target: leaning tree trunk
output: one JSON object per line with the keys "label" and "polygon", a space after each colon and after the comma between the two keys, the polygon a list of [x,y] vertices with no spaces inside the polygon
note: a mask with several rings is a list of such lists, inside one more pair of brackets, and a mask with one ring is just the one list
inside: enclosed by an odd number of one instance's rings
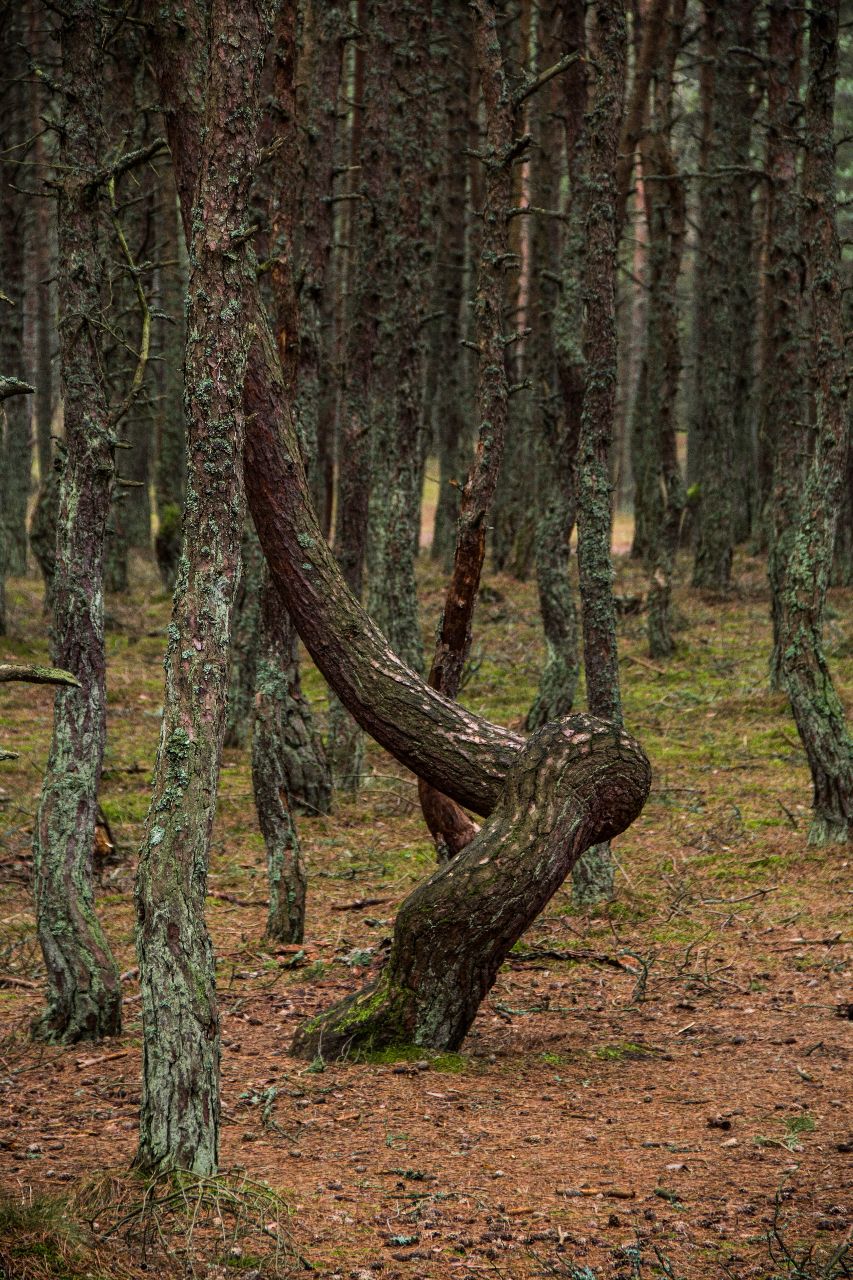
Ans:
{"label": "leaning tree trunk", "polygon": [[47,1008],[32,1029],[38,1037],[63,1043],[117,1034],[121,1028],[121,990],[118,970],[94,909],[92,855],[105,736],[106,711],[103,594],[104,540],[114,481],[115,416],[108,406],[103,370],[100,323],[103,302],[104,254],[98,219],[103,183],[96,176],[107,152],[102,113],[100,50],[102,27],[97,0],[74,0],[63,10],[61,29],[62,68],[69,90],[65,95],[60,157],[62,177],[58,205],[61,382],[64,403],[66,459],[60,487],[53,603],[52,657],[56,666],[69,670],[80,682],[80,688],[61,688],[56,694],[53,735],[34,830],[34,887],[38,933],[47,971]]}
{"label": "leaning tree trunk", "polygon": [[[163,723],[137,880],[137,928],[143,1020],[143,1083],[137,1167],[149,1172],[186,1168],[207,1176],[217,1170],[219,1125],[219,1027],[212,948],[204,917],[208,859],[224,728],[232,613],[237,581],[244,510],[242,455],[244,431],[243,390],[250,325],[249,294],[256,286],[256,264],[245,232],[251,221],[249,199],[257,152],[258,98],[262,58],[271,28],[271,4],[213,0],[208,20],[190,6],[170,18],[159,12],[161,44],[154,44],[155,65],[164,98],[175,114],[169,128],[175,153],[191,123],[180,108],[199,86],[206,85],[204,130],[188,145],[201,148],[194,202],[182,202],[192,237],[187,321],[186,386],[188,458],[184,543],[167,648]],[[182,84],[170,78],[179,61]]]}
{"label": "leaning tree trunk", "polygon": [[[845,356],[839,241],[836,218],[836,179],[834,129],[835,84],[838,66],[838,0],[830,0],[810,10],[809,73],[804,122],[807,147],[802,176],[803,211],[802,232],[805,273],[805,302],[812,314],[812,375],[815,399],[814,442],[804,481],[793,464],[793,446],[778,450],[774,497],[781,507],[790,506],[799,490],[796,518],[780,571],[779,587],[774,584],[781,676],[809,763],[814,789],[814,816],[809,838],[814,845],[847,840],[853,828],[853,744],[846,728],[843,705],[835,689],[823,651],[822,632],[825,597],[831,570],[835,531],[849,444],[846,399],[848,377]],[[798,424],[789,422],[786,430],[796,432]]]}
{"label": "leaning tree trunk", "polygon": [[[577,512],[579,576],[587,699],[591,714],[622,723],[614,602],[612,586],[610,457],[615,407],[617,350],[615,320],[616,251],[617,245],[615,169],[621,122],[626,58],[626,30],[623,0],[602,0],[594,6],[590,51],[595,68],[586,123],[587,157],[582,180],[585,217],[585,251],[583,275],[585,383],[579,445]],[[578,863],[572,876],[575,902],[589,905],[613,897],[614,870],[608,846],[595,846]]]}
{"label": "leaning tree trunk", "polygon": [[[651,782],[648,762],[637,743],[618,728],[581,714],[550,724],[533,734],[518,754],[487,824],[457,857],[438,870],[406,899],[397,914],[391,955],[377,983],[308,1022],[297,1032],[292,1051],[303,1057],[346,1055],[404,1043],[451,1050],[460,1046],[511,947],[551,899],[584,850],[607,841],[630,824],[642,809]],[[619,780],[610,779],[615,764]]]}

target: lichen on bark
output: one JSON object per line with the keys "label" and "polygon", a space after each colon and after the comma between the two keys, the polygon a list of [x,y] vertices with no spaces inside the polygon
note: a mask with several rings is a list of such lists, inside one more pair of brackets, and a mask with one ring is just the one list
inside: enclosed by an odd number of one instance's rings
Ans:
{"label": "lichen on bark", "polygon": [[[177,67],[181,96],[203,85],[204,129],[189,153],[198,160],[193,203],[183,205],[190,238],[191,265],[187,317],[186,390],[188,457],[184,542],[168,637],[163,723],[137,878],[137,930],[143,1022],[143,1083],[137,1166],[149,1173],[183,1168],[205,1175],[217,1170],[219,1124],[219,1026],[212,948],[204,917],[208,858],[224,729],[231,625],[245,507],[242,460],[244,431],[243,391],[251,324],[249,297],[256,286],[256,264],[248,239],[250,188],[256,162],[260,69],[272,22],[272,4],[247,0],[239,5],[213,0],[208,10],[184,9],[156,13],[154,63],[162,93],[174,88]],[[195,119],[172,98],[171,141],[177,158]],[[195,23],[194,44],[185,39]]]}
{"label": "lichen on bark", "polygon": [[[615,288],[617,235],[615,169],[622,117],[627,43],[624,7],[620,0],[603,0],[593,6],[589,51],[594,68],[585,127],[586,157],[582,178],[585,248],[582,284],[585,375],[578,457],[577,504],[579,578],[587,703],[591,713],[619,724],[622,720],[611,552],[611,494],[610,467],[616,388]],[[575,901],[584,906],[613,896],[613,867],[609,849],[597,846],[589,850],[574,871],[573,886]]]}
{"label": "lichen on bark", "polygon": [[47,969],[47,1008],[32,1028],[37,1037],[67,1042],[116,1034],[121,1030],[121,994],[118,970],[94,908],[92,853],[105,735],[106,710],[103,587],[104,539],[114,480],[115,425],[104,380],[99,326],[105,281],[99,207],[104,189],[94,178],[106,154],[99,55],[102,15],[95,0],[73,0],[63,11],[60,33],[62,75],[70,91],[64,97],[60,160],[63,177],[58,192],[60,366],[65,415],[65,456],[59,489],[51,650],[53,663],[74,673],[81,687],[60,689],[55,698],[53,735],[33,835],[35,904],[38,934]]}

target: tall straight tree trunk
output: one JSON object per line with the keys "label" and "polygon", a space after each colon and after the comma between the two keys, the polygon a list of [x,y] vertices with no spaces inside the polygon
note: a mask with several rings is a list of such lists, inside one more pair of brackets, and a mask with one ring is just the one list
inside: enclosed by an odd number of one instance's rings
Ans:
{"label": "tall straight tree trunk", "polygon": [[250,325],[247,296],[256,285],[256,263],[245,232],[251,221],[249,201],[257,154],[260,72],[272,20],[271,4],[214,0],[200,23],[195,9],[158,15],[161,24],[154,50],[155,68],[168,109],[173,155],[187,144],[198,154],[199,138],[189,142],[185,131],[197,124],[182,107],[195,86],[205,85],[205,121],[193,206],[183,205],[188,228],[192,228],[185,373],[188,441],[187,497],[183,547],[167,651],[163,723],[137,879],[137,925],[143,1022],[143,1085],[137,1166],[149,1172],[183,1168],[210,1175],[217,1168],[219,1124],[219,1024],[212,949],[204,918],[208,858],[224,729],[232,610],[237,583],[244,510],[242,453],[244,432],[243,393]]}
{"label": "tall straight tree trunk", "polygon": [[293,943],[303,941],[306,893],[306,874],[291,806],[292,783],[285,766],[287,749],[294,751],[296,767],[300,766],[300,747],[311,743],[287,742],[290,727],[288,711],[293,698],[287,677],[287,670],[297,640],[287,612],[265,573],[261,606],[261,637],[256,684],[256,699],[252,739],[252,771],[255,805],[267,852],[269,895],[267,936],[280,942]]}
{"label": "tall straight tree trunk", "polygon": [[[349,169],[356,176],[349,194],[347,226],[348,249],[343,284],[343,302],[339,337],[343,375],[338,437],[337,500],[334,549],[345,583],[359,601],[363,595],[368,529],[371,452],[369,399],[373,364],[378,342],[378,322],[382,283],[372,269],[379,252],[379,230],[376,209],[383,188],[389,180],[382,140],[387,128],[385,83],[389,70],[387,46],[371,48],[371,75],[367,74],[366,40],[359,41],[354,49],[352,67],[352,120],[350,136]],[[327,750],[335,786],[345,791],[356,792],[361,784],[364,754],[363,735],[333,692],[330,696]],[[358,0],[356,15],[358,29],[364,34],[368,23],[368,0]]]}
{"label": "tall straight tree trunk", "polygon": [[[52,470],[52,422],[57,396],[57,381],[54,370],[54,348],[56,329],[56,222],[51,199],[39,199],[34,202],[29,268],[36,328],[33,413],[40,482],[44,484]],[[29,158],[32,162],[29,185],[44,188],[49,170],[49,154],[42,132],[42,117],[45,107],[43,83],[40,78],[32,77],[28,88],[30,108],[30,133],[34,140]],[[28,33],[27,44],[30,56],[37,66],[43,67],[48,43],[43,30],[44,13],[39,0],[27,0]]]}
{"label": "tall straight tree trunk", "polygon": [[328,533],[332,517],[329,472],[333,459],[333,441],[329,437],[331,424],[323,410],[329,401],[331,342],[329,305],[331,252],[334,235],[334,184],[339,92],[343,60],[344,38],[348,25],[348,6],[326,0],[303,0],[299,7],[298,48],[294,101],[299,127],[296,133],[299,182],[299,207],[294,233],[295,264],[299,309],[299,360],[296,375],[296,411],[308,452],[310,478],[322,529]]}
{"label": "tall straight tree trunk", "polygon": [[161,264],[158,272],[159,308],[167,320],[161,321],[159,379],[156,425],[156,464],[154,475],[157,528],[155,540],[155,554],[164,588],[170,592],[174,589],[180,556],[186,469],[186,437],[184,408],[183,359],[186,335],[184,309],[187,281],[186,251],[177,200],[173,171],[170,166],[162,178],[161,204],[157,216],[158,240],[161,247]]}
{"label": "tall straight tree trunk", "polygon": [[650,657],[666,657],[674,650],[670,591],[686,494],[677,453],[676,416],[681,361],[678,304],[678,283],[685,232],[686,215],[684,186],[672,150],[673,101],[675,69],[684,27],[685,0],[673,0],[668,12],[668,33],[655,86],[651,131],[641,145],[647,175],[645,194],[649,233],[649,279],[646,345],[646,415],[642,427],[646,456],[658,493],[654,520],[649,530],[648,638]]}
{"label": "tall straight tree trunk", "polygon": [[[475,336],[479,360],[477,396],[478,436],[476,453],[461,494],[453,568],[439,627],[436,648],[429,675],[429,685],[453,699],[458,695],[464,665],[470,651],[473,619],[486,547],[486,524],[501,467],[507,422],[508,384],[504,359],[503,266],[509,249],[508,220],[512,189],[513,162],[527,143],[516,138],[516,105],[509,90],[498,39],[495,6],[488,0],[473,0],[474,52],[481,80],[486,120],[486,134],[483,224],[476,290],[473,302]],[[477,829],[460,808],[420,778],[419,793],[424,816],[434,838],[440,859],[452,857],[469,843]]]}
{"label": "tall straight tree trunk", "polygon": [[[433,253],[430,187],[434,186],[437,168],[429,126],[430,116],[422,107],[430,92],[429,40],[432,6],[429,0],[371,0],[369,6],[371,47],[388,46],[379,63],[388,62],[389,76],[381,90],[390,100],[381,113],[387,121],[383,163],[391,178],[377,205],[378,259],[369,265],[382,279],[376,357],[370,392],[372,467],[368,554],[368,608],[407,664],[420,671],[424,665],[414,568],[419,546],[423,450],[422,426],[423,326],[430,297],[430,269]],[[365,118],[365,137],[371,126]]]}
{"label": "tall straight tree trunk", "polygon": [[[622,119],[627,40],[623,0],[597,0],[593,7],[589,54],[596,70],[590,91],[586,129],[586,162],[582,180],[585,215],[585,252],[583,278],[585,382],[579,446],[577,511],[579,573],[587,700],[591,714],[621,724],[622,719],[610,544],[612,524],[610,462],[615,406],[617,353],[615,319],[615,295],[617,239],[615,169]],[[576,864],[573,874],[573,894],[579,904],[593,903],[613,897],[613,865],[608,846],[592,846]]]}
{"label": "tall straight tree trunk", "polygon": [[[846,727],[843,706],[832,680],[823,650],[822,631],[826,591],[831,570],[835,532],[849,445],[848,388],[836,206],[836,167],[834,133],[835,86],[838,73],[839,0],[827,0],[810,11],[808,83],[803,130],[807,143],[802,174],[802,239],[805,264],[804,303],[810,311],[815,418],[812,449],[804,477],[796,464],[794,441],[781,443],[775,455],[774,506],[783,524],[789,510],[796,510],[790,540],[781,543],[774,529],[778,584],[774,583],[780,671],[811,770],[814,792],[814,816],[809,838],[814,845],[849,839],[853,825],[853,744]],[[804,445],[802,430],[794,419],[782,428]]]}
{"label": "tall straight tree trunk", "polygon": [[81,687],[61,689],[56,693],[53,736],[39,804],[34,835],[34,886],[38,935],[48,972],[47,1009],[33,1027],[37,1037],[68,1042],[119,1033],[121,1025],[121,994],[118,970],[94,909],[92,855],[105,736],[105,672],[103,594],[104,540],[114,481],[115,419],[109,408],[103,370],[100,322],[104,293],[104,248],[100,233],[101,180],[95,177],[108,152],[102,115],[101,14],[96,0],[74,0],[63,10],[60,41],[63,77],[66,83],[61,139],[58,211],[61,384],[64,404],[66,457],[60,487],[53,605],[52,657],[55,665],[73,673]]}
{"label": "tall straight tree trunk", "polygon": [[[541,299],[542,324],[536,347],[541,374],[538,383],[540,425],[537,469],[540,507],[536,535],[536,566],[539,601],[546,646],[546,660],[535,701],[528,714],[527,727],[531,730],[569,712],[574,704],[579,672],[577,611],[569,578],[569,542],[576,515],[576,467],[584,384],[584,365],[581,336],[580,274],[584,247],[582,202],[579,179],[581,141],[586,99],[586,69],[581,59],[548,89],[543,90],[540,147],[534,160],[535,204],[553,210],[559,205],[559,169],[555,159],[565,149],[569,180],[569,197],[561,252],[555,223],[550,219],[537,232],[551,250],[550,258],[539,266],[536,289]],[[581,0],[567,4],[555,3],[540,11],[546,64],[568,49],[582,53],[585,46],[585,13]]]}
{"label": "tall straight tree trunk", "polygon": [[[24,361],[26,201],[20,189],[28,184],[29,169],[22,166],[29,129],[26,90],[26,60],[23,48],[23,12],[18,5],[6,5],[0,20],[0,65],[3,81],[0,97],[0,149],[4,155],[0,180],[0,289],[4,293],[2,321],[0,328],[0,368],[6,376],[24,374]],[[31,452],[30,434],[31,400],[27,394],[7,397],[2,406],[2,465],[0,505],[3,526],[0,535],[5,541],[5,573],[19,575],[26,573],[27,541],[27,505],[30,488]]]}
{"label": "tall straight tree trunk", "polygon": [[[244,719],[252,728],[252,773],[255,804],[267,851],[270,900],[267,935],[283,942],[301,941],[304,929],[306,880],[293,813],[297,806],[316,813],[328,811],[331,785],[322,745],[314,731],[311,710],[301,691],[296,633],[281,599],[273,592],[253,527],[250,535],[257,556],[260,582],[244,593],[244,606],[249,605],[256,615],[243,655],[252,654],[253,684],[245,690],[252,700],[252,715]],[[270,172],[269,217],[272,251],[269,277],[273,316],[288,404],[296,403],[304,463],[317,501],[316,465],[319,400],[319,350],[314,351],[309,362],[315,387],[307,405],[299,406],[297,391],[303,344],[302,302],[294,260],[300,211],[307,175],[302,171],[298,185],[292,182],[292,175],[299,172],[296,96],[297,16],[294,4],[280,5],[274,30],[271,65],[273,111],[264,123],[277,144]],[[326,192],[332,191],[333,128],[325,150],[328,166]],[[320,342],[320,296],[307,344]],[[324,213],[318,199],[303,218],[303,224]],[[324,275],[322,258],[315,272],[320,292]],[[236,688],[231,680],[229,720]],[[336,100],[337,82],[333,75],[332,111]],[[328,212],[324,224],[327,234],[332,228]],[[322,183],[323,173],[313,179]]]}
{"label": "tall straight tree trunk", "polygon": [[717,0],[703,0],[707,50],[713,62],[713,88],[708,151],[708,177],[702,181],[701,240],[704,319],[702,348],[698,349],[696,442],[702,461],[693,586],[722,594],[730,589],[733,547],[737,529],[736,508],[740,503],[737,463],[743,456],[742,437],[750,417],[745,403],[743,318],[751,266],[750,238],[743,225],[749,206],[743,195],[744,174],[740,172],[749,151],[749,88],[753,65],[746,51],[751,40],[753,0],[736,5]]}
{"label": "tall straight tree trunk", "polygon": [[443,313],[433,325],[430,363],[435,367],[431,380],[437,391],[435,407],[427,401],[427,413],[433,410],[439,469],[439,485],[430,555],[451,571],[460,492],[470,460],[472,408],[466,392],[463,303],[466,299],[466,197],[467,175],[463,156],[467,144],[469,83],[471,70],[469,14],[449,0],[436,5],[446,46],[446,108],[442,138],[443,172],[441,186],[444,195],[437,249],[436,282],[436,309]]}
{"label": "tall straight tree trunk", "polygon": [[780,613],[786,567],[796,533],[798,506],[807,457],[805,443],[809,433],[802,346],[801,283],[803,246],[798,181],[802,103],[800,87],[804,10],[790,0],[774,0],[770,7],[768,27],[768,122],[765,161],[767,176],[764,237],[765,257],[762,302],[759,440],[762,468],[780,479],[766,494],[771,509],[764,512],[769,534],[768,559],[773,627],[773,650],[771,658],[771,684],[776,688],[782,687]]}

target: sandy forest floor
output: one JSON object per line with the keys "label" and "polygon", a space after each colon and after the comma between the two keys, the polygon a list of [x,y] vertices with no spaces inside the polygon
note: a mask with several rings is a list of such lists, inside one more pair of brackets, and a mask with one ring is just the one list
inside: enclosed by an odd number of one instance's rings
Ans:
{"label": "sandy forest floor", "polygon": [[[299,1257],[281,1263],[317,1276],[380,1280],[460,1277],[779,1277],[814,1280],[853,1274],[853,1257],[842,1250],[853,1220],[851,877],[849,848],[808,848],[808,772],[784,698],[767,690],[768,605],[761,562],[741,560],[736,598],[720,604],[679,589],[680,652],[666,664],[646,660],[643,615],[619,623],[626,719],[653,759],[654,788],[642,818],[617,841],[618,900],[591,916],[574,911],[568,886],[558,893],[506,964],[460,1055],[310,1066],[287,1056],[299,1020],[357,987],[380,959],[398,902],[430,870],[432,858],[412,778],[376,748],[370,752],[371,778],[356,800],[339,800],[332,815],[299,823],[311,875],[306,943],[282,950],[264,943],[264,851],[253,808],[247,753],[228,752],[222,777],[208,904],[223,1012],[223,1166],[269,1184],[286,1203],[260,1210],[265,1241],[286,1235]],[[0,777],[0,1186],[11,1199],[0,1212],[0,1274],[10,1278],[145,1275],[142,1245],[115,1206],[92,1210],[96,1250],[80,1206],[113,1169],[119,1207],[140,1194],[126,1174],[135,1146],[141,1035],[137,981],[127,976],[124,1036],[104,1045],[45,1049],[27,1041],[27,1025],[40,1006],[41,969],[29,892],[31,831],[50,730],[50,691],[4,686],[1,742],[21,755]],[[102,802],[122,855],[101,877],[98,903],[123,971],[133,971],[132,879],[158,730],[167,603],[152,583],[129,602],[110,601],[109,736]],[[518,727],[534,693],[543,651],[533,585],[490,576],[477,614],[475,663],[463,699],[497,721]],[[197,1223],[196,1275],[276,1275],[270,1256],[222,1212]],[[47,652],[38,586],[30,580],[10,584],[12,635],[0,642],[4,659],[38,659]],[[848,709],[853,714],[853,593],[834,592],[827,645]],[[441,576],[424,568],[423,617],[429,635],[440,609]],[[620,560],[618,591],[642,591],[640,576]],[[325,688],[311,669],[305,680],[322,720]],[[155,1248],[146,1265],[164,1275],[169,1267]]]}

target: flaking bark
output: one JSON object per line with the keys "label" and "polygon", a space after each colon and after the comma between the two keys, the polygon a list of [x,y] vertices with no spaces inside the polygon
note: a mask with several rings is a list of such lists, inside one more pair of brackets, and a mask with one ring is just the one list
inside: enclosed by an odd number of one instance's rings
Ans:
{"label": "flaking bark", "polygon": [[[177,165],[180,142],[188,141],[198,165],[191,188],[178,183],[191,236],[191,267],[187,319],[186,390],[188,457],[184,543],[169,632],[163,724],[137,880],[137,930],[143,1022],[143,1083],[137,1166],[149,1173],[182,1168],[206,1175],[217,1171],[219,1123],[219,1026],[212,949],[204,918],[207,867],[224,728],[231,624],[245,506],[241,459],[244,433],[243,388],[251,326],[250,295],[257,289],[256,264],[247,237],[251,183],[256,162],[260,68],[272,18],[271,5],[213,0],[209,13],[191,7],[158,15],[154,67],[163,93],[172,87],[170,133]],[[205,103],[205,126],[191,141],[184,132],[197,128],[199,100]]]}

